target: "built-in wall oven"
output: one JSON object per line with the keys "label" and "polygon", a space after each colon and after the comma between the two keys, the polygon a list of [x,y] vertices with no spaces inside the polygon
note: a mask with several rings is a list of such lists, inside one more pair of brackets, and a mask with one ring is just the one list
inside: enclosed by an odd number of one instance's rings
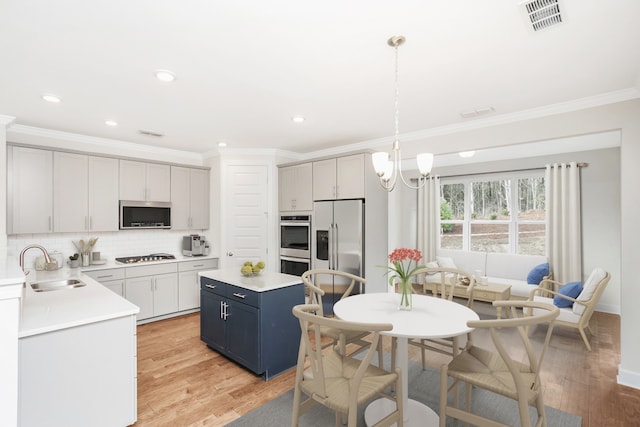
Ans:
{"label": "built-in wall oven", "polygon": [[311,215],[284,215],[280,217],[280,252],[281,272],[287,274],[300,275],[310,269],[311,251]]}

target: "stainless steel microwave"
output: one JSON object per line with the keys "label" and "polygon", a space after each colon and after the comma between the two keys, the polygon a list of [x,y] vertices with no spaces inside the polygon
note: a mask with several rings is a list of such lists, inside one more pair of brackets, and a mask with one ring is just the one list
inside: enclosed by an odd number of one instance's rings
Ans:
{"label": "stainless steel microwave", "polygon": [[119,229],[167,229],[171,228],[171,202],[156,202],[130,201],[120,200],[119,218],[120,220]]}

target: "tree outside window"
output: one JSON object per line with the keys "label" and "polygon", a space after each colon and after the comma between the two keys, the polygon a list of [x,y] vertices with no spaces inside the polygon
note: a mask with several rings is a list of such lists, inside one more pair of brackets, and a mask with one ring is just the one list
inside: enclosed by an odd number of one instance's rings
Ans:
{"label": "tree outside window", "polygon": [[441,186],[441,223],[440,248],[447,249],[470,250],[474,251],[539,255],[545,255],[545,240],[546,226],[545,221],[544,178],[542,172],[529,176],[507,176],[503,174],[496,178],[489,176],[467,177],[459,181],[443,179]]}

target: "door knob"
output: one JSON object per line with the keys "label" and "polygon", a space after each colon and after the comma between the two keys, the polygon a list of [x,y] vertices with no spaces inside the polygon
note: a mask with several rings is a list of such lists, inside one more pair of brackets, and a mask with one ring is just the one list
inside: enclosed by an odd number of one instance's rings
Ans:
{"label": "door knob", "polygon": [[231,257],[232,255],[233,257],[233,253],[231,252],[227,252],[227,256]]}

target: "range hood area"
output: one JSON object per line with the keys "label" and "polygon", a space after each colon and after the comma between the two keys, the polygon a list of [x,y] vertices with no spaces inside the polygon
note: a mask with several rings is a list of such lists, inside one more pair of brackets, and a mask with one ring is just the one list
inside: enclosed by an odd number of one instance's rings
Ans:
{"label": "range hood area", "polygon": [[121,200],[119,211],[119,229],[123,230],[132,229],[171,229],[171,202],[150,202]]}

